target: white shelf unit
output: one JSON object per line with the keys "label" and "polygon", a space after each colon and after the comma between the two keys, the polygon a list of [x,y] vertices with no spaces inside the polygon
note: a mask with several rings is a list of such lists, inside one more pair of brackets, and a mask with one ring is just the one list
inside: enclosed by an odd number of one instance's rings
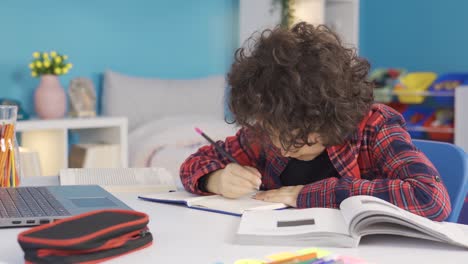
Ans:
{"label": "white shelf unit", "polygon": [[17,134],[20,138],[20,146],[38,152],[42,171],[42,175],[49,176],[58,175],[61,168],[68,168],[69,138],[69,133],[76,133],[79,138],[79,143],[95,143],[120,144],[121,167],[128,167],[128,122],[126,117],[96,117],[94,118],[71,118],[44,120],[34,120],[18,121],[16,130]]}
{"label": "white shelf unit", "polygon": [[[384,93],[380,91],[379,95],[382,96],[386,95],[395,97],[398,96],[423,96],[452,97],[456,96],[454,91],[436,91],[438,92],[430,91],[408,91],[402,90],[396,91],[392,90]],[[408,125],[406,130],[411,131],[441,133],[454,134],[455,130],[454,128],[440,127],[431,127]],[[396,98],[392,101],[395,102]]]}
{"label": "white shelf unit", "polygon": [[[316,25],[321,24],[325,24],[338,33],[345,44],[358,49],[359,23],[359,0],[294,0],[294,7],[295,23],[303,21]],[[256,30],[260,32],[265,29],[271,29],[281,23],[281,9],[279,3],[274,0],[240,0],[239,9],[239,37],[241,46]]]}
{"label": "white shelf unit", "polygon": [[455,89],[455,101],[454,105],[455,111],[455,126],[454,128],[455,132],[454,137],[454,141],[455,145],[460,146],[467,154],[468,152],[468,93],[468,86],[460,86]]}

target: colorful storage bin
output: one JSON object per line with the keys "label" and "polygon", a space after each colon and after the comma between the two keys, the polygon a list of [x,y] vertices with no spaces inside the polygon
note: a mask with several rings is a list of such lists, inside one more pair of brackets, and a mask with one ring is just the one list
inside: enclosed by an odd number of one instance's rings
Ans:
{"label": "colorful storage bin", "polygon": [[393,88],[399,77],[405,73],[405,69],[394,69],[392,68],[388,69],[384,68],[380,68],[373,71],[368,79],[375,84],[374,97],[377,102],[388,103],[393,100]]}
{"label": "colorful storage bin", "polygon": [[[453,130],[454,126],[454,114],[453,110],[449,109],[437,109],[424,123],[424,127],[428,129],[427,135],[428,139],[435,140],[439,141],[452,142],[454,138]],[[441,132],[435,131],[439,129]]]}
{"label": "colorful storage bin", "polygon": [[419,139],[424,139],[427,133],[424,130],[424,125],[427,121],[434,113],[435,110],[428,107],[418,106],[410,106],[402,112],[402,114],[406,121],[408,131],[412,138]]}
{"label": "colorful storage bin", "polygon": [[[464,85],[468,84],[468,73],[448,73],[439,76],[428,89],[433,94],[432,98],[436,104],[446,106],[453,106],[454,102],[454,96],[455,88],[459,87],[460,85]],[[437,96],[438,93],[445,95],[446,96]]]}
{"label": "colorful storage bin", "polygon": [[422,95],[417,94],[425,92],[436,79],[438,74],[431,72],[412,72],[400,77],[397,83],[394,88],[394,93],[398,95],[398,99],[401,103],[410,104],[422,104],[426,96]]}

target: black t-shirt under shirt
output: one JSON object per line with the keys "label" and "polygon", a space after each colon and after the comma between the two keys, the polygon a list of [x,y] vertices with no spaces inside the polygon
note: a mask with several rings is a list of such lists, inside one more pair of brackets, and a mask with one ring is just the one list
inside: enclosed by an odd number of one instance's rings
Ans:
{"label": "black t-shirt under shirt", "polygon": [[283,186],[289,186],[304,185],[312,183],[326,178],[335,177],[339,177],[338,173],[331,162],[326,151],[324,151],[314,159],[309,161],[304,161],[291,158],[283,172],[281,173],[280,178],[281,182]]}
{"label": "black t-shirt under shirt", "polygon": [[[327,178],[336,177],[340,177],[330,160],[327,152],[323,151],[321,154],[314,159],[309,161],[304,161],[291,158],[290,159],[286,167],[279,177],[283,186],[291,186],[304,185],[308,184]],[[199,179],[199,189],[202,191],[207,192],[206,185],[208,176],[205,176]]]}

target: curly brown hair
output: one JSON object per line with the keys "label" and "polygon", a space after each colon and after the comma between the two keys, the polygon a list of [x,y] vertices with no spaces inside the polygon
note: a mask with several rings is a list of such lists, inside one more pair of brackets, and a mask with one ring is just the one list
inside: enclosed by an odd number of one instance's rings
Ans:
{"label": "curly brown hair", "polygon": [[290,30],[279,27],[252,35],[248,43],[254,41],[253,48],[239,48],[235,54],[235,60],[228,75],[228,83],[230,87],[229,104],[235,123],[243,127],[253,128],[262,135],[276,136],[285,150],[315,144],[309,141],[309,134],[318,133],[325,145],[341,144],[349,134],[356,130],[358,124],[369,110],[373,100],[373,84],[366,79],[370,66],[367,60],[358,57],[354,49],[344,47],[339,37],[326,26],[315,26],[302,22],[293,26]]}

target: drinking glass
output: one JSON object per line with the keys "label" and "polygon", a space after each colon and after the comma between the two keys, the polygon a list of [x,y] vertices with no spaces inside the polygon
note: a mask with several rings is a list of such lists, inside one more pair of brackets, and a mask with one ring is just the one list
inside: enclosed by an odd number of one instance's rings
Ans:
{"label": "drinking glass", "polygon": [[17,106],[11,105],[0,105],[0,179],[0,187],[14,187],[19,186],[21,179],[19,155],[19,151],[16,138]]}

